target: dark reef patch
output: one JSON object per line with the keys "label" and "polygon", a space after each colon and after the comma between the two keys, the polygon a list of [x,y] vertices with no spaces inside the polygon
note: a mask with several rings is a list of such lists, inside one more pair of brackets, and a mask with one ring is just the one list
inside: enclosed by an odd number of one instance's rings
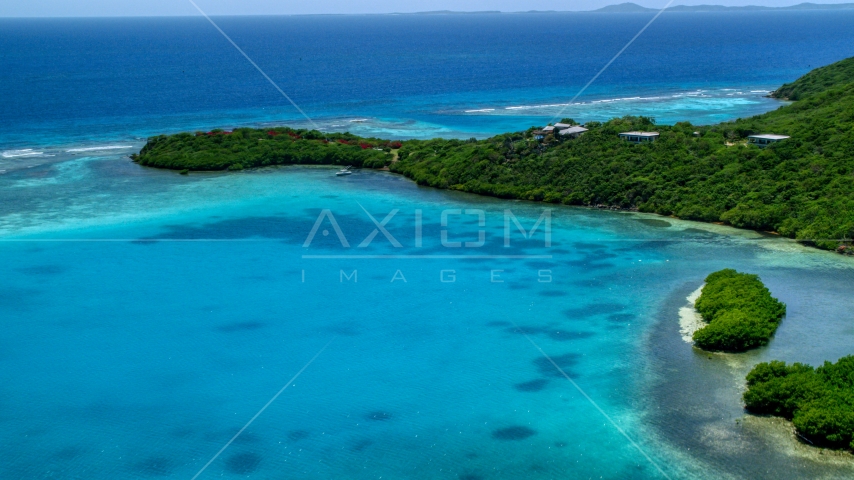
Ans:
{"label": "dark reef patch", "polygon": [[523,392],[537,392],[541,391],[546,388],[550,380],[544,379],[537,379],[531,381],[515,384],[514,387],[517,390]]}
{"label": "dark reef patch", "polygon": [[643,224],[649,226],[659,228],[667,228],[673,225],[671,223],[664,220],[654,219],[650,219],[643,218],[639,219],[635,219],[635,221]]}
{"label": "dark reef patch", "polygon": [[247,322],[240,322],[223,325],[217,327],[217,330],[223,333],[232,333],[244,331],[251,331],[260,329],[266,326],[265,324],[258,322],[254,322],[251,321]]}
{"label": "dark reef patch", "polygon": [[382,411],[375,411],[367,414],[365,416],[366,419],[376,421],[386,421],[392,419],[393,415],[390,413]]}
{"label": "dark reef patch", "polygon": [[609,281],[602,278],[596,278],[582,279],[570,281],[569,285],[577,286],[585,288],[601,288],[609,285]]}
{"label": "dark reef patch", "polygon": [[229,473],[240,474],[248,474],[253,472],[257,469],[261,462],[261,457],[256,454],[247,452],[233,455],[225,460],[226,469]]}
{"label": "dark reef patch", "polygon": [[84,453],[83,449],[75,446],[69,446],[58,451],[54,453],[53,457],[58,460],[65,461],[70,461],[76,459]]}
{"label": "dark reef patch", "polygon": [[618,323],[626,323],[630,322],[635,319],[635,315],[631,314],[623,313],[616,313],[608,316],[608,321]]}
{"label": "dark reef patch", "polygon": [[162,457],[152,457],[138,463],[134,466],[134,470],[148,476],[170,476],[175,466],[172,460]]}
{"label": "dark reef patch", "polygon": [[517,327],[510,327],[504,330],[508,333],[511,333],[521,335],[535,335],[543,333],[546,331],[546,328],[541,327],[523,326]]}
{"label": "dark reef patch", "polygon": [[538,269],[550,269],[556,266],[555,265],[555,264],[551,262],[531,261],[533,262],[527,262],[526,265],[527,266],[531,268]]}
{"label": "dark reef patch", "polygon": [[596,335],[596,334],[592,332],[570,331],[558,330],[548,331],[548,335],[552,340],[559,341],[565,341],[578,340],[592,337]]}
{"label": "dark reef patch", "polygon": [[189,438],[195,433],[194,430],[188,427],[178,427],[170,430],[170,435],[175,438]]}
{"label": "dark reef patch", "polygon": [[371,439],[361,439],[352,444],[350,447],[350,451],[358,452],[362,451],[374,443]]}
{"label": "dark reef patch", "polygon": [[27,309],[33,302],[38,295],[42,293],[41,291],[33,289],[15,287],[0,285],[0,308],[7,308],[19,310]]}
{"label": "dark reef patch", "polygon": [[715,233],[708,231],[691,227],[682,230],[683,233],[695,234],[698,234],[706,236],[718,236]]}
{"label": "dark reef patch", "polygon": [[523,440],[536,434],[537,432],[530,428],[522,426],[514,426],[496,430],[492,432],[492,438],[499,440],[510,441],[514,441]]}
{"label": "dark reef patch", "polygon": [[353,337],[360,335],[361,332],[357,329],[357,324],[353,323],[345,322],[347,323],[337,323],[329,325],[321,328],[325,332],[331,333],[337,336]]}
{"label": "dark reef patch", "polygon": [[477,474],[469,473],[464,473],[466,474],[461,474],[457,477],[461,480],[482,480],[485,478],[482,476]]}
{"label": "dark reef patch", "polygon": [[589,251],[593,251],[606,250],[606,247],[604,245],[592,243],[582,242],[576,242],[571,245],[576,250]]}
{"label": "dark reef patch", "polygon": [[565,316],[571,319],[584,318],[599,315],[611,314],[619,312],[626,309],[625,305],[614,303],[596,303],[577,308],[567,309],[562,312]]}
{"label": "dark reef patch", "polygon": [[547,377],[554,377],[563,378],[563,374],[555,367],[555,363],[563,372],[572,377],[577,377],[578,375],[570,370],[579,363],[580,354],[573,353],[569,353],[558,356],[553,356],[549,358],[541,357],[537,358],[533,362],[541,375]]}
{"label": "dark reef patch", "polygon": [[295,430],[288,432],[287,438],[291,441],[298,441],[306,439],[311,435],[309,431],[303,430]]}
{"label": "dark reef patch", "polygon": [[585,271],[590,271],[610,269],[615,268],[615,264],[608,262],[602,262],[586,260],[580,260],[576,261],[571,261],[565,262],[566,266],[574,267],[574,268]]}

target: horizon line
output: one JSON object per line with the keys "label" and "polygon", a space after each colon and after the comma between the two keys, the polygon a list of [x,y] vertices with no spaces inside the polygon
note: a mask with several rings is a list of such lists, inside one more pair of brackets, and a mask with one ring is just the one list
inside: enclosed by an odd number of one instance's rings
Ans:
{"label": "horizon line", "polygon": [[[651,7],[646,7],[633,2],[622,2],[588,10],[538,10],[516,11],[488,10],[461,11],[449,10],[406,12],[323,13],[277,13],[265,14],[261,13],[251,14],[212,14],[211,17],[290,17],[313,16],[402,16],[419,15],[428,16],[461,15],[516,14],[558,13],[650,13],[658,10]],[[800,6],[831,7],[846,7],[854,9],[854,2],[825,3],[801,2],[795,4],[783,6],[745,5],[738,6],[714,4],[689,5],[681,4],[673,5],[667,9],[671,12],[678,7],[743,10],[755,8],[769,10],[785,10]],[[0,19],[74,19],[97,18],[190,18],[198,15],[187,14],[117,15],[81,15],[59,16],[38,15],[24,16],[4,16],[0,15]],[[644,9],[635,11],[614,11],[609,8],[629,5]],[[816,8],[821,11],[828,8]]]}

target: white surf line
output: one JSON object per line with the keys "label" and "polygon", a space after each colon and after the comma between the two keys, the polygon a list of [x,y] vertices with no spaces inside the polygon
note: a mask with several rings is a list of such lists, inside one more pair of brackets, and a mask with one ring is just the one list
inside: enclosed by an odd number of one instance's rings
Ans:
{"label": "white surf line", "polygon": [[35,151],[32,149],[22,149],[20,150],[11,150],[3,151],[0,155],[4,158],[16,158],[32,156],[38,156],[43,154],[44,152],[39,151]]}
{"label": "white surf line", "polygon": [[662,469],[626,432],[597,404],[569,375],[526,333],[511,319],[510,321],[519,332],[556,368],[558,372],[572,384],[575,388],[612,426],[637,450],[642,454],[651,465],[653,465],[662,476],[669,480],[671,478]]}
{"label": "white surf line", "polygon": [[231,43],[264,77],[283,96],[311,123],[315,130],[321,131],[319,127],[294,101],[247,55],[210,17],[192,0],[188,0],[210,24]]}
{"label": "white surf line", "polygon": [[79,148],[74,148],[66,150],[67,153],[87,152],[94,151],[101,151],[121,149],[133,148],[133,146],[119,145],[115,145],[113,146],[87,147]]}
{"label": "white surf line", "polygon": [[[675,0],[669,0],[667,4],[630,40],[588,83],[567,103],[572,104],[605,70],[609,68],[612,63],[649,27],[673,2]],[[553,121],[561,116],[568,106],[566,106],[558,112],[552,119]]]}
{"label": "white surf line", "polygon": [[333,337],[327,344],[316,353],[314,357],[310,360],[283,386],[257,413],[230,439],[204,466],[193,476],[191,480],[195,480],[222,454],[248,427],[275,401],[301,374],[322,354],[335,338]]}

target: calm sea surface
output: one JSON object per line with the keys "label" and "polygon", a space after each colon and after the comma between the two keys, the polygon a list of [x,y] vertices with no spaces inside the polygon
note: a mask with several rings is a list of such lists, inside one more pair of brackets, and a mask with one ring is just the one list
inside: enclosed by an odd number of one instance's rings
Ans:
{"label": "calm sea surface", "polygon": [[[816,363],[854,353],[854,302],[850,295],[854,261],[760,234],[651,216],[514,202],[423,188],[392,174],[365,171],[339,179],[331,169],[294,167],[183,176],[139,167],[125,158],[152,133],[270,123],[304,124],[290,106],[202,19],[0,20],[0,315],[0,478],[192,478],[284,385],[290,385],[198,478],[764,478],[852,477],[854,461],[828,462],[762,422],[740,422],[742,377],[753,363],[770,359]],[[220,24],[323,128],[392,137],[482,136],[546,122],[650,19],[649,15],[531,14],[527,15],[222,18]],[[780,104],[762,95],[816,66],[854,55],[854,12],[663,15],[564,115],[582,121],[632,113],[651,115],[663,122],[709,123],[774,109]],[[703,355],[680,338],[678,311],[708,273],[724,267],[759,273],[789,312],[770,347],[743,356]]]}

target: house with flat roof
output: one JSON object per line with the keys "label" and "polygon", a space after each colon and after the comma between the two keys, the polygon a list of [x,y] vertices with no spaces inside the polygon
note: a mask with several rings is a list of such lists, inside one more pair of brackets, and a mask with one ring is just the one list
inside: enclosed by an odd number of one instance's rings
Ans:
{"label": "house with flat roof", "polygon": [[619,134],[620,138],[629,142],[637,144],[651,142],[655,141],[659,136],[659,132],[647,132],[633,131],[631,132],[624,132]]}
{"label": "house with flat roof", "polygon": [[559,130],[559,135],[564,136],[571,138],[576,138],[588,131],[588,129],[580,126],[570,126],[570,127]]}
{"label": "house with flat roof", "polygon": [[790,138],[790,137],[785,135],[769,134],[760,134],[756,135],[752,135],[748,136],[748,143],[763,148],[773,143]]}
{"label": "house with flat roof", "polygon": [[537,140],[542,140],[549,135],[559,135],[571,138],[576,138],[588,130],[588,129],[578,125],[573,125],[562,123],[554,123],[556,124],[546,126],[539,130],[534,130],[532,133]]}

